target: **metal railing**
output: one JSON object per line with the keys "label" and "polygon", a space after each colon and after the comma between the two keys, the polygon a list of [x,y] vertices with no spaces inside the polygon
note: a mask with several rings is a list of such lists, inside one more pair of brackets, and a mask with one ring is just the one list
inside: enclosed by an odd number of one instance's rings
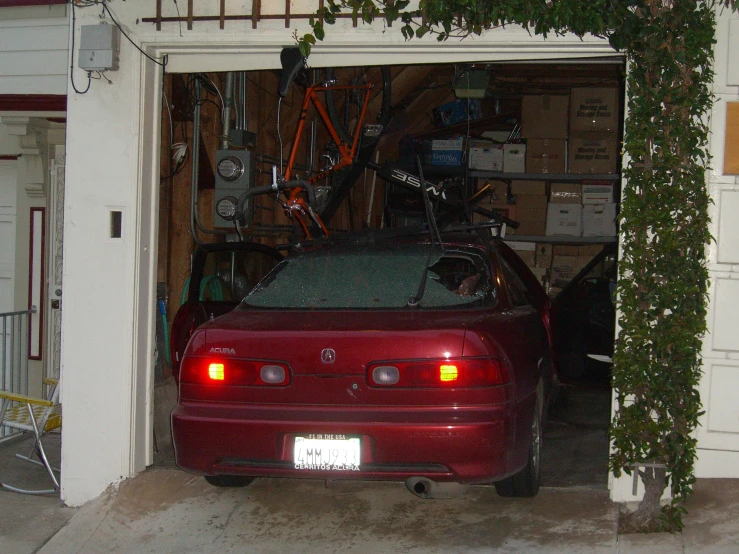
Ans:
{"label": "metal railing", "polygon": [[[0,325],[2,334],[0,340],[2,345],[0,355],[0,389],[17,394],[28,395],[29,325],[29,314],[37,313],[35,309],[19,311],[0,313],[1,324]],[[0,427],[0,440],[17,433],[15,431]]]}

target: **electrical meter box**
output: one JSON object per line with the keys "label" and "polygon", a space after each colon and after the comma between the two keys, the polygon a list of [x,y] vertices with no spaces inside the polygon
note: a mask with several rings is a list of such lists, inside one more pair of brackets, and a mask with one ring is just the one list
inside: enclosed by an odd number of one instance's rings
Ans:
{"label": "electrical meter box", "polygon": [[120,32],[117,26],[106,24],[81,26],[80,43],[78,58],[78,68],[88,71],[118,71],[120,40]]}
{"label": "electrical meter box", "polygon": [[[235,150],[216,150],[216,165],[214,215],[214,223],[216,227],[225,227],[233,229],[237,201],[240,195],[245,192],[253,185],[255,176],[253,151],[247,150]],[[247,201],[246,210],[246,216],[247,224],[253,220],[253,197]]]}

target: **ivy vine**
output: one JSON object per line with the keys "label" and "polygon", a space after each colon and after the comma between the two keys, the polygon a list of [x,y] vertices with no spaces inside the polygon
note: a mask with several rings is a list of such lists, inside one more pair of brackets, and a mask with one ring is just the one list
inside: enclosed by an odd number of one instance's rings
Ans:
{"label": "ivy vine", "polygon": [[[645,487],[645,498],[626,523],[633,531],[677,530],[683,527],[684,502],[692,490],[697,444],[694,433],[702,413],[698,385],[701,374],[701,340],[705,332],[708,279],[705,251],[710,238],[705,174],[709,163],[707,118],[712,105],[711,88],[716,5],[737,9],[735,0],[485,0],[422,0],[411,10],[409,0],[328,0],[310,22],[312,31],[297,40],[304,56],[325,36],[325,25],[335,24],[338,14],[348,11],[367,24],[381,18],[388,26],[400,21],[402,35],[409,40],[433,33],[439,41],[473,35],[508,24],[517,24],[537,35],[573,33],[581,37],[588,33],[605,38],[627,57],[628,117],[624,125],[625,181],[620,214],[622,252],[618,289],[621,327],[614,356],[613,385],[619,404],[610,430],[613,448],[609,464],[615,475],[637,471]],[[659,500],[668,485],[673,499],[663,508]]]}

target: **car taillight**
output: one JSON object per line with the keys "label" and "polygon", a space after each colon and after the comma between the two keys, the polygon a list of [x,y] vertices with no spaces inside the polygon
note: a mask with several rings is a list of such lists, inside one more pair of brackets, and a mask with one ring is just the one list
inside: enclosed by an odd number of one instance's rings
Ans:
{"label": "car taillight", "polygon": [[290,374],[289,367],[284,363],[272,361],[220,359],[192,356],[185,356],[181,363],[179,380],[184,383],[249,386],[286,386],[290,384]]}
{"label": "car taillight", "polygon": [[481,387],[501,385],[509,382],[509,372],[505,363],[500,358],[460,358],[456,359],[391,361],[369,365],[367,372],[369,386],[382,387],[406,388],[441,387],[451,388],[460,387]]}

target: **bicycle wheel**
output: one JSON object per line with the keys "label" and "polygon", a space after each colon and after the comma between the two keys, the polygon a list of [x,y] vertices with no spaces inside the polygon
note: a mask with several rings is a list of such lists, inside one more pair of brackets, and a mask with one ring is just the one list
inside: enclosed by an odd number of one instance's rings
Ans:
{"label": "bicycle wheel", "polygon": [[370,83],[374,86],[369,92],[370,97],[361,129],[357,126],[365,96],[365,90],[327,90],[325,94],[327,112],[340,138],[347,144],[352,144],[357,132],[361,132],[360,146],[367,146],[376,143],[384,131],[391,117],[391,87],[390,68],[386,66],[330,68],[325,71],[327,80],[336,80],[336,85],[362,85]]}

